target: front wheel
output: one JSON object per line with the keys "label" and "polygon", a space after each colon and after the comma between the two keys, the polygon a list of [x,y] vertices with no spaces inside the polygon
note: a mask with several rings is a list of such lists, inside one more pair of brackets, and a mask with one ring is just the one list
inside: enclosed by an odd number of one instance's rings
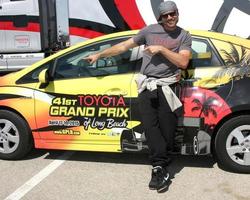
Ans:
{"label": "front wheel", "polygon": [[5,110],[1,110],[0,113],[0,159],[13,160],[20,159],[26,155],[30,150],[32,146],[33,142],[30,129],[29,128],[26,122],[20,116],[13,112]]}
{"label": "front wheel", "polygon": [[231,119],[224,123],[220,128],[216,136],[215,141],[215,150],[218,161],[218,164],[224,168],[234,172],[243,173],[250,173],[250,115],[241,115],[243,116],[238,116]]}

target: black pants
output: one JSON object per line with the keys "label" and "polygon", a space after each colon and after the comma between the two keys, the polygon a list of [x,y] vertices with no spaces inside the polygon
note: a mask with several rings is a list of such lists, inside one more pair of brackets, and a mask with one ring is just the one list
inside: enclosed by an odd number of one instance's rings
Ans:
{"label": "black pants", "polygon": [[158,87],[157,90],[152,91],[146,90],[139,94],[139,106],[142,119],[142,122],[144,129],[150,152],[149,158],[152,166],[163,166],[163,167],[167,165],[169,160],[167,153],[167,151],[173,149],[174,137],[176,127],[177,123],[177,116],[171,110],[164,95],[161,87]]}

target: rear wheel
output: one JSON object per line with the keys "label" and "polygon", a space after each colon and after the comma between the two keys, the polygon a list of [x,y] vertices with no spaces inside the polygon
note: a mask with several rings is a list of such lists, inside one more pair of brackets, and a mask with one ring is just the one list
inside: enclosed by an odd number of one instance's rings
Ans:
{"label": "rear wheel", "polygon": [[27,124],[20,116],[13,112],[5,110],[1,110],[0,113],[0,159],[20,159],[23,157],[31,150],[33,142],[30,129],[29,128]]}
{"label": "rear wheel", "polygon": [[250,115],[243,115],[231,119],[226,122],[222,126],[219,130],[215,139],[215,149],[218,162],[222,167],[231,171],[242,173],[250,173]]}

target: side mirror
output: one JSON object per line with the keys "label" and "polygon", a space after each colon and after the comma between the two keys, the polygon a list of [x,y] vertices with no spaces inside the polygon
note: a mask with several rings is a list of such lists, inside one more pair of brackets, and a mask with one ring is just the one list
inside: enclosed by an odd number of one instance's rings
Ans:
{"label": "side mirror", "polygon": [[48,69],[46,69],[42,70],[39,74],[38,79],[40,84],[39,88],[41,89],[46,88],[49,83]]}
{"label": "side mirror", "polygon": [[189,69],[195,69],[193,68],[204,66],[202,67],[207,67],[212,65],[212,53],[210,52],[204,52],[202,53],[193,53],[192,55],[192,59],[190,61],[189,65]]}
{"label": "side mirror", "polygon": [[212,53],[210,52],[202,52],[204,53],[199,53],[193,54],[192,58],[195,59],[211,59],[212,57]]}

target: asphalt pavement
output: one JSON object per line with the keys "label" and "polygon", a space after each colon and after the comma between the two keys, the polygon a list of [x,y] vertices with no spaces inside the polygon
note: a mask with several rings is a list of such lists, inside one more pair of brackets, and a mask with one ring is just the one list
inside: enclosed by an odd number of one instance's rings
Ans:
{"label": "asphalt pavement", "polygon": [[213,158],[208,156],[173,156],[174,160],[169,168],[172,179],[167,191],[160,193],[148,189],[148,184],[151,172],[151,167],[148,162],[147,154],[137,154],[133,153],[129,154],[104,153],[88,152],[56,151],[33,150],[29,156],[20,161],[0,161],[0,199],[5,199],[50,200],[64,200],[69,199],[80,200],[84,199],[91,200],[161,200],[166,200],[170,199],[179,200],[193,200],[197,199],[208,200],[250,200],[250,175],[230,173],[219,168]]}

